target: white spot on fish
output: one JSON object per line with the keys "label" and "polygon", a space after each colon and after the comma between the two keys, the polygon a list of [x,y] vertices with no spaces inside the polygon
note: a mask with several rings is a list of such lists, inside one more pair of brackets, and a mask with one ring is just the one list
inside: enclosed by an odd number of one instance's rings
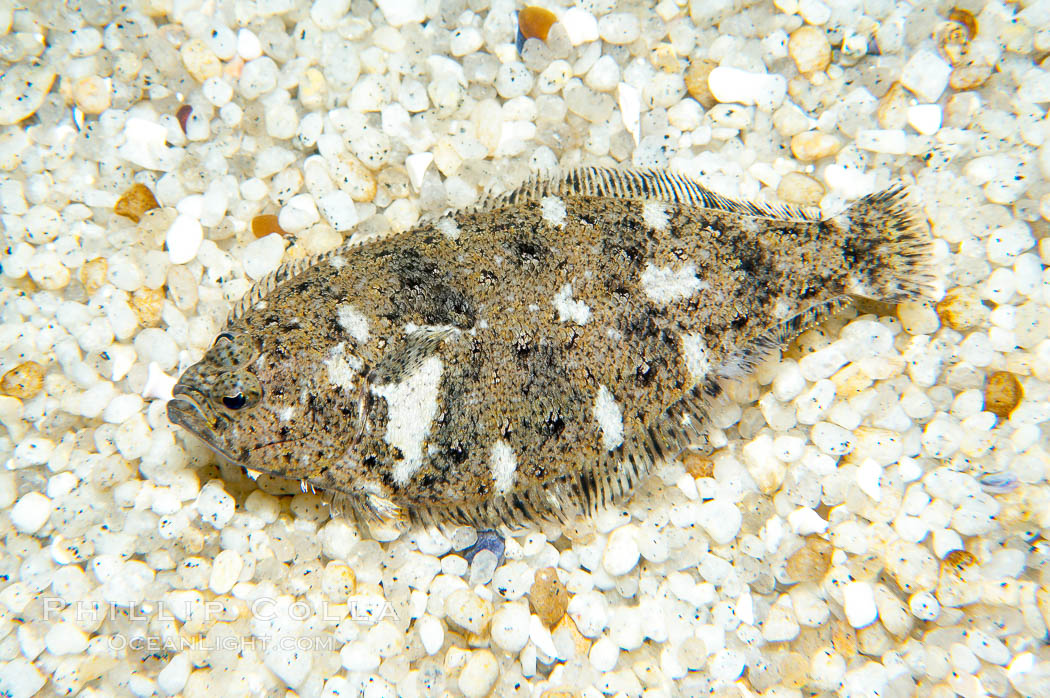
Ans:
{"label": "white spot on fish", "polygon": [[388,419],[384,440],[390,445],[402,451],[403,458],[394,464],[392,475],[396,484],[404,486],[423,464],[423,443],[437,414],[439,387],[443,364],[439,358],[430,356],[417,369],[401,382],[372,387],[373,394],[383,398],[387,402]]}
{"label": "white spot on fish", "polygon": [[709,284],[700,280],[696,275],[696,266],[688,265],[676,270],[666,267],[657,267],[649,263],[641,275],[641,283],[646,296],[658,304],[666,304],[689,297],[700,290],[709,288]]}
{"label": "white spot on fish", "polygon": [[503,494],[510,490],[514,483],[517,465],[517,461],[514,451],[504,440],[498,440],[492,447],[490,453],[490,462],[493,479],[497,492]]}
{"label": "white spot on fish", "polygon": [[563,322],[570,321],[580,325],[586,324],[590,318],[591,312],[590,308],[584,303],[580,301],[573,300],[571,284],[565,284],[554,297],[553,304],[557,310],[559,315],[559,321]]}
{"label": "white spot on fish", "polygon": [[603,447],[608,451],[615,449],[623,443],[624,428],[621,409],[612,394],[605,385],[600,385],[594,405],[594,416],[602,431],[602,439]]}
{"label": "white spot on fish", "polygon": [[323,362],[327,370],[328,379],[331,384],[348,392],[354,391],[356,387],[360,370],[363,365],[359,357],[352,355],[347,355],[345,349],[345,343],[341,342],[330,349]]}
{"label": "white spot on fish", "polygon": [[698,383],[707,376],[711,368],[705,341],[699,333],[689,333],[682,336],[683,358],[687,368],[694,382]]}
{"label": "white spot on fish", "polygon": [[657,231],[663,231],[667,229],[670,220],[669,211],[666,203],[661,201],[653,200],[647,200],[643,205],[642,214],[644,223],[650,228]]}
{"label": "white spot on fish", "polygon": [[291,422],[295,416],[296,408],[293,406],[287,406],[289,407],[282,408],[278,414],[279,417],[282,422]]}
{"label": "white spot on fish", "polygon": [[786,319],[792,315],[793,305],[785,299],[778,299],[774,305],[773,311],[773,315],[777,318],[782,320]]}
{"label": "white spot on fish", "polygon": [[345,258],[339,255],[334,255],[328,258],[329,264],[336,269],[339,270],[346,266],[347,263]]}
{"label": "white spot on fish", "polygon": [[368,321],[365,315],[349,304],[342,304],[337,309],[337,321],[340,326],[346,332],[359,344],[363,344],[368,341],[369,335],[369,330]]}
{"label": "white spot on fish", "polygon": [[453,218],[447,216],[441,218],[436,222],[435,226],[447,239],[454,241],[458,239],[460,235],[460,229],[457,223]]}
{"label": "white spot on fish", "polygon": [[540,202],[543,220],[549,224],[556,227],[563,227],[565,223],[567,215],[566,207],[562,199],[555,196],[547,196],[542,198]]}

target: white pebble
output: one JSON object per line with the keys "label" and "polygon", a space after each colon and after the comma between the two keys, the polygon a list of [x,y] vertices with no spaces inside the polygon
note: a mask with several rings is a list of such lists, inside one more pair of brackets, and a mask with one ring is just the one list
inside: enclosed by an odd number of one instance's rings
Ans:
{"label": "white pebble", "polygon": [[625,12],[607,14],[601,17],[597,22],[598,32],[602,39],[611,44],[617,45],[630,44],[640,37],[640,22],[636,14]]}
{"label": "white pebble", "polygon": [[258,58],[262,55],[262,45],[257,35],[246,27],[239,30],[237,37],[237,54],[246,61],[251,61]]}
{"label": "white pebble", "polygon": [[72,623],[68,622],[58,622],[51,626],[45,637],[45,644],[48,651],[56,655],[80,654],[87,648],[88,638],[85,632]]}
{"label": "white pebble", "polygon": [[862,628],[873,623],[877,616],[877,610],[873,586],[867,582],[848,582],[842,587],[843,605],[847,620],[853,628]]}
{"label": "white pebble", "polygon": [[203,240],[203,229],[200,222],[195,217],[183,214],[177,216],[167,232],[165,240],[169,255],[170,263],[175,264],[185,264],[195,258]]}
{"label": "white pebble", "polygon": [[520,652],[525,646],[529,639],[529,630],[530,616],[528,608],[523,603],[508,603],[503,605],[494,613],[491,623],[491,634],[493,642],[500,648],[513,654]]}
{"label": "white pebble", "polygon": [[283,237],[275,232],[251,243],[245,247],[243,255],[243,263],[245,274],[253,280],[259,280],[278,268],[285,249],[286,243]]}
{"label": "white pebble", "polygon": [[42,528],[50,516],[52,509],[52,502],[47,496],[38,492],[29,492],[21,497],[14,505],[10,512],[11,522],[15,529],[24,533],[33,534]]}
{"label": "white pebble", "polygon": [[811,429],[811,439],[813,443],[821,452],[833,456],[847,455],[854,449],[854,439],[851,432],[837,425],[827,422],[819,422]]}
{"label": "white pebble", "polygon": [[613,576],[620,576],[625,574],[635,567],[639,559],[640,555],[638,544],[634,534],[634,528],[630,526],[623,526],[613,531],[609,538],[602,557],[602,565],[606,572]]}
{"label": "white pebble", "polygon": [[475,52],[483,46],[483,35],[479,30],[473,27],[463,27],[453,31],[450,38],[449,47],[450,53],[457,58]]}
{"label": "white pebble", "polygon": [[901,129],[866,129],[858,132],[856,138],[857,147],[874,152],[898,155],[904,155],[907,151],[907,134]]}
{"label": "white pebble", "polygon": [[735,504],[724,499],[713,499],[702,504],[699,509],[697,521],[711,537],[715,543],[724,545],[735,539],[740,530],[742,522],[742,516]]}
{"label": "white pebble", "polygon": [[499,675],[499,664],[491,651],[485,649],[472,652],[464,665],[457,682],[458,687],[466,698],[482,698],[489,694]]}
{"label": "white pebble", "polygon": [[243,560],[240,554],[234,550],[223,550],[214,559],[210,578],[209,587],[216,594],[226,594],[232,589],[238,578],[243,567]]}
{"label": "white pebble", "polygon": [[322,216],[327,220],[334,230],[341,232],[352,230],[359,221],[357,210],[351,196],[343,190],[337,190],[320,195],[318,202],[318,208]]}
{"label": "white pebble", "polygon": [[709,658],[708,667],[711,677],[718,682],[727,684],[736,681],[743,673],[746,666],[746,660],[742,652],[726,649],[720,649]]}
{"label": "white pebble", "polygon": [[611,640],[607,637],[603,636],[591,647],[588,657],[592,666],[599,672],[611,672],[615,667],[619,658],[620,648]]}
{"label": "white pebble", "polygon": [[764,110],[772,110],[782,103],[786,94],[787,84],[784,76],[752,72],[725,66],[718,66],[708,75],[708,84],[712,94],[720,103],[737,103],[757,106]]}
{"label": "white pebble", "polygon": [[907,121],[918,133],[925,135],[931,135],[935,133],[940,129],[942,121],[942,110],[939,104],[921,104],[910,106],[907,110]]}
{"label": "white pebble", "polygon": [[181,652],[173,657],[167,665],[157,674],[157,686],[168,695],[179,694],[185,686],[192,667],[187,653]]}
{"label": "white pebble", "polygon": [[916,52],[904,67],[900,79],[901,84],[911,91],[925,103],[931,104],[936,103],[948,84],[948,79],[952,69],[950,65],[933,51],[929,49],[923,49]]}
{"label": "white pebble", "polygon": [[560,22],[565,29],[571,43],[575,46],[585,43],[594,41],[599,38],[599,22],[592,13],[578,6],[572,6],[561,15]]}

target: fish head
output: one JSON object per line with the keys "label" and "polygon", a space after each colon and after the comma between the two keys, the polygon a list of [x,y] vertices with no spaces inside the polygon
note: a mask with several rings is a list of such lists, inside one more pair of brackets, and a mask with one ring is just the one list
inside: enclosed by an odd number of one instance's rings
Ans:
{"label": "fish head", "polygon": [[226,331],[220,334],[201,360],[187,369],[179,379],[172,391],[173,398],[166,404],[169,421],[184,428],[199,438],[217,453],[234,463],[249,465],[250,449],[240,436],[249,426],[253,414],[257,414],[264,397],[263,386],[252,365],[260,353],[259,342],[247,333]]}

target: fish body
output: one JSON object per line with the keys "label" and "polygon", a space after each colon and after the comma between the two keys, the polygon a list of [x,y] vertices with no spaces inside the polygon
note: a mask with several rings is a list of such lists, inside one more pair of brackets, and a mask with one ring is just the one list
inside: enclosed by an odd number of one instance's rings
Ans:
{"label": "fish body", "polygon": [[840,215],[823,221],[800,210],[730,201],[679,175],[589,168],[531,180],[510,193],[487,200],[476,208],[422,223],[407,233],[341,249],[284,267],[248,293],[206,356],[182,374],[167,414],[231,461],[339,494],[360,514],[488,524],[575,515],[623,498],[654,464],[704,440],[706,412],[724,380],[739,377],[802,329],[848,303],[851,293],[896,302],[921,296],[927,281],[928,238],[913,222],[900,188],[867,197]]}

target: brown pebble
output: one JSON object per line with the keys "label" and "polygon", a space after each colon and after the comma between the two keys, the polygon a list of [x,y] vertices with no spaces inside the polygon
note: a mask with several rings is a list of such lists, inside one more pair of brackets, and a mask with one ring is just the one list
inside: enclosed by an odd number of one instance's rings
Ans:
{"label": "brown pebble", "polygon": [[686,452],[682,458],[683,464],[690,475],[695,478],[709,478],[713,476],[713,460],[698,453],[694,452]]}
{"label": "brown pebble", "polygon": [[118,200],[114,207],[114,212],[118,215],[128,218],[137,224],[145,212],[160,207],[152,191],[142,183],[134,183]]}
{"label": "brown pebble", "polygon": [[565,614],[566,609],[569,602],[569,594],[564,585],[559,581],[555,568],[548,567],[538,570],[535,574],[534,582],[530,588],[529,597],[530,604],[533,610],[548,627],[553,626],[559,622]]}
{"label": "brown pebble", "polygon": [[192,113],[192,105],[184,104],[177,109],[176,116],[178,121],[183,132],[186,133],[188,120]]}
{"label": "brown pebble", "polygon": [[818,536],[808,536],[803,547],[789,557],[786,564],[786,572],[791,579],[797,582],[817,581],[823,578],[830,567],[833,551],[831,543]]}
{"label": "brown pebble", "polygon": [[960,24],[966,29],[968,38],[972,39],[976,37],[979,30],[977,21],[974,15],[969,11],[963,8],[955,7],[949,13],[949,21]]}
{"label": "brown pebble", "polygon": [[9,396],[24,400],[34,397],[42,390],[43,386],[44,367],[33,361],[26,361],[6,372],[0,380],[0,392]]}
{"label": "brown pebble", "polygon": [[526,6],[518,12],[518,25],[521,35],[526,39],[535,38],[546,41],[551,26],[557,21],[557,17],[550,11],[544,8],[536,6]]}
{"label": "brown pebble", "polygon": [[942,322],[954,330],[961,331],[977,326],[988,312],[977,293],[972,289],[960,287],[948,291],[943,298],[936,306],[936,311]]}
{"label": "brown pebble", "polygon": [[984,396],[985,410],[994,413],[1001,419],[1008,419],[1011,413],[1023,399],[1023,389],[1017,376],[1011,372],[1003,371],[998,371],[989,376],[984,389]]}
{"label": "brown pebble", "polygon": [[161,289],[140,288],[132,293],[128,301],[130,306],[137,316],[141,325],[145,327],[155,327],[159,325],[163,308],[164,294]]}
{"label": "brown pebble", "polygon": [[107,283],[108,264],[105,258],[99,257],[82,264],[79,274],[79,277],[87,295],[92,296],[103,286]]}
{"label": "brown pebble", "polygon": [[712,108],[717,102],[709,87],[708,79],[711,72],[719,64],[709,60],[692,60],[689,65],[684,76],[685,85],[689,95],[699,102],[706,109]]}
{"label": "brown pebble", "polygon": [[971,553],[965,550],[952,550],[944,556],[942,566],[942,570],[953,574],[960,575],[975,564],[977,563],[976,557]]}
{"label": "brown pebble", "polygon": [[280,226],[278,220],[278,216],[273,214],[261,214],[253,218],[251,222],[251,229],[255,238],[262,238],[273,233],[277,233],[283,236],[287,234]]}

